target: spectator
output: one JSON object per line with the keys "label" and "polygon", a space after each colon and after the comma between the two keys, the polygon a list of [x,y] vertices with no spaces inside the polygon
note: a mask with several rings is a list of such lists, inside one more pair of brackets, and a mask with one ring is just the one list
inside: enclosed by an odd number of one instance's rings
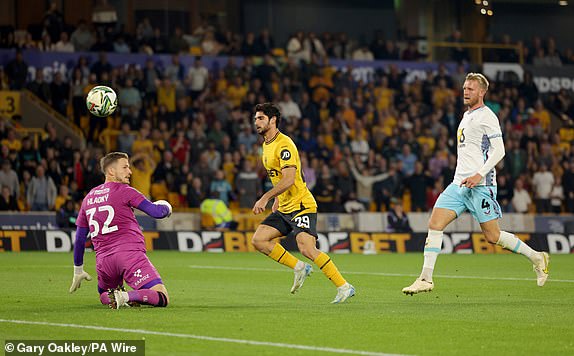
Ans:
{"label": "spectator", "polygon": [[552,173],[548,170],[546,165],[542,163],[539,168],[539,171],[535,173],[532,179],[533,188],[536,193],[536,207],[537,213],[547,213],[551,211],[550,198],[550,194],[554,185],[554,177]]}
{"label": "spectator", "polygon": [[417,61],[420,59],[426,57],[417,50],[415,42],[409,41],[406,48],[403,51],[401,55],[401,59],[405,61]]}
{"label": "spectator", "polygon": [[[459,62],[467,62],[470,57],[467,49],[466,49],[461,46],[451,48],[451,57],[454,61]],[[464,42],[462,38],[462,33],[458,29],[453,32],[451,36],[447,38],[448,42],[460,43]]]}
{"label": "spectator", "polygon": [[[198,162],[193,166],[192,171],[193,175],[201,179],[203,188],[206,189],[210,187],[211,180],[216,170],[219,169],[219,165],[213,164],[214,160],[210,158],[210,153],[205,151],[201,153],[201,154]],[[220,153],[213,148],[212,154],[216,154],[221,161]]]}
{"label": "spectator", "polygon": [[77,127],[81,127],[81,116],[87,116],[87,110],[85,101],[85,97],[84,88],[87,86],[88,82],[87,78],[83,76],[81,68],[75,68],[73,71],[71,80],[70,81],[70,99],[72,104],[74,123]]}
{"label": "spectator", "polygon": [[153,104],[157,105],[157,87],[160,80],[160,75],[159,71],[155,66],[155,64],[152,59],[148,59],[145,64],[145,68],[143,71],[143,81],[142,85],[144,92],[144,100],[148,106]]}
{"label": "spectator", "polygon": [[531,198],[528,192],[524,188],[524,184],[521,178],[518,178],[515,183],[515,187],[512,200],[512,204],[515,212],[520,213],[527,213],[529,210],[529,206],[532,202]]}
{"label": "spectator", "polygon": [[374,176],[373,176],[368,168],[364,167],[361,172],[357,169],[352,159],[348,157],[347,162],[355,179],[357,183],[357,198],[360,202],[364,204],[367,209],[369,209],[372,200],[373,194],[373,185],[378,182],[385,180],[389,177],[389,173],[384,173]]}
{"label": "spectator", "polygon": [[171,58],[171,64],[167,65],[164,71],[164,78],[170,79],[174,83],[182,82],[185,77],[185,66],[180,63],[180,58],[179,54],[174,54]]}
{"label": "spectator", "polygon": [[45,27],[45,29],[51,38],[52,42],[57,41],[60,35],[64,28],[64,18],[62,14],[58,8],[58,4],[56,1],[52,1],[48,9],[45,13],[43,22]]}
{"label": "spectator", "polygon": [[7,186],[3,185],[1,186],[0,201],[0,211],[18,211],[20,210],[17,202],[17,198],[12,194],[10,192],[10,188]]}
{"label": "spectator", "polygon": [[310,61],[310,53],[309,48],[304,48],[304,35],[302,31],[298,31],[297,33],[292,36],[289,40],[287,44],[287,54],[288,58],[293,59],[297,64],[301,61],[308,62]]}
{"label": "spectator", "polygon": [[353,60],[362,61],[373,61],[375,58],[373,54],[369,49],[369,47],[365,44],[363,44],[352,53],[352,58]]}
{"label": "spectator", "polygon": [[9,128],[7,131],[6,137],[1,141],[2,145],[5,146],[11,151],[19,152],[20,151],[22,147],[22,143],[16,132],[17,131],[13,128]]}
{"label": "spectator", "polygon": [[497,177],[498,184],[497,187],[497,200],[503,212],[513,212],[512,202],[514,190],[506,175],[500,173]]}
{"label": "spectator", "polygon": [[132,154],[132,147],[135,140],[135,135],[131,132],[131,128],[129,122],[123,122],[121,125],[121,131],[117,138],[117,147],[119,152],[124,152],[131,156]]}
{"label": "spectator", "polygon": [[442,179],[439,179],[434,182],[433,188],[427,191],[426,200],[426,204],[427,210],[430,210],[435,204],[437,199],[444,189],[444,185]]}
{"label": "spectator", "polygon": [[169,40],[169,49],[170,53],[174,53],[174,54],[183,52],[187,52],[189,49],[189,44],[185,40],[183,37],[183,32],[181,28],[180,27],[176,27],[173,35]]}
{"label": "spectator", "polygon": [[551,212],[559,215],[562,211],[562,203],[565,197],[564,194],[564,190],[562,185],[561,176],[555,176],[554,184],[551,191],[550,195],[551,201]]}
{"label": "spectator", "polygon": [[71,38],[71,42],[73,46],[75,51],[80,52],[84,52],[89,51],[94,43],[94,37],[92,33],[89,29],[87,24],[85,20],[81,19],[78,24],[76,30],[72,33]]}
{"label": "spectator", "polygon": [[23,54],[19,49],[16,53],[15,58],[7,64],[6,69],[6,75],[10,81],[10,85],[11,89],[15,90],[19,90],[23,88],[26,82],[27,77],[28,73],[28,67],[27,63],[23,59]]}
{"label": "spectator", "polygon": [[418,159],[416,155],[411,151],[411,146],[408,144],[404,144],[401,153],[397,155],[397,160],[402,161],[402,172],[406,177],[410,177],[415,171],[415,164]]}
{"label": "spectator", "polygon": [[63,80],[62,73],[56,72],[54,75],[54,79],[50,85],[50,89],[51,97],[52,107],[62,115],[65,116],[67,115],[67,111],[68,103],[70,96],[70,87],[68,83]]}
{"label": "spectator", "polygon": [[336,205],[338,201],[336,194],[336,188],[333,181],[329,167],[327,165],[323,165],[317,183],[314,188],[313,193],[318,205],[318,210],[324,212],[332,212],[336,211]]}
{"label": "spectator", "polygon": [[7,187],[9,191],[9,195],[18,199],[19,195],[19,179],[17,174],[12,168],[11,162],[7,159],[2,161],[0,173],[0,187]]}
{"label": "spectator", "polygon": [[66,185],[59,185],[59,192],[57,196],[56,197],[54,207],[56,211],[59,211],[61,207],[63,207],[67,200],[69,200],[71,197],[69,190],[69,187]]}
{"label": "spectator", "polygon": [[205,198],[205,192],[202,187],[202,181],[200,178],[194,177],[192,181],[191,186],[187,192],[187,203],[190,208],[199,208],[201,203]]}
{"label": "spectator", "polygon": [[36,70],[35,79],[33,82],[29,83],[27,89],[29,90],[38,97],[45,102],[51,105],[52,103],[52,97],[50,87],[50,85],[44,81],[44,75],[43,70]]}
{"label": "spectator", "polygon": [[32,178],[27,191],[27,201],[31,211],[44,211],[53,210],[56,196],[57,193],[55,184],[51,178],[46,176],[45,173],[44,167],[40,165],[36,169],[36,176]]}
{"label": "spectator", "polygon": [[143,153],[149,156],[153,156],[153,142],[150,140],[149,135],[150,133],[148,128],[142,125],[142,126],[138,132],[138,135],[131,148],[132,154]]}
{"label": "spectator", "polygon": [[404,212],[402,202],[400,199],[395,199],[392,203],[389,211],[387,215],[387,231],[395,233],[405,233],[413,231],[410,225],[407,214]]}
{"label": "spectator", "polygon": [[337,195],[340,196],[342,201],[347,201],[350,195],[355,189],[355,183],[353,177],[349,171],[347,163],[342,160],[336,165],[336,174],[334,180],[334,182],[337,188]]}
{"label": "spectator", "polygon": [[214,224],[213,228],[218,231],[223,231],[231,229],[235,229],[237,227],[237,223],[233,221],[232,213],[224,202],[223,200],[219,199],[217,191],[212,191],[209,198],[205,199],[200,205],[200,209],[203,214],[210,216],[213,220]]}
{"label": "spectator", "polygon": [[427,189],[430,185],[431,179],[428,174],[428,173],[424,171],[424,164],[420,161],[416,161],[415,166],[414,173],[406,179],[406,185],[410,191],[411,207],[411,211],[419,212],[426,211],[426,197]]}
{"label": "spectator", "polygon": [[248,32],[245,36],[241,46],[240,53],[244,56],[251,56],[258,55],[258,50],[255,38],[255,34],[252,32]]}
{"label": "spectator", "polygon": [[213,56],[215,56],[219,54],[222,49],[222,48],[221,44],[217,41],[213,32],[214,31],[207,31],[204,36],[203,40],[201,42],[202,55]]}
{"label": "spectator", "polygon": [[209,75],[207,68],[202,64],[201,60],[198,56],[194,61],[194,65],[188,70],[188,75],[190,94],[192,101],[197,99],[205,89],[208,83]]}
{"label": "spectator", "polygon": [[97,32],[95,41],[91,47],[90,50],[92,52],[98,52],[103,53],[112,52],[113,50],[113,46],[111,42],[107,39],[105,35],[100,32]]}
{"label": "spectator", "polygon": [[131,157],[132,167],[131,185],[149,199],[151,196],[151,188],[152,176],[157,166],[149,154],[142,152],[132,155]]}
{"label": "spectator", "polygon": [[274,41],[268,29],[264,28],[257,39],[255,45],[257,54],[261,56],[270,53],[275,48]]}
{"label": "spectator", "polygon": [[327,54],[321,41],[314,32],[309,32],[307,38],[303,42],[304,48],[307,48],[309,53],[311,57],[310,58],[314,57],[320,60],[326,57]]}
{"label": "spectator", "polygon": [[243,165],[243,169],[239,173],[236,178],[235,184],[239,199],[239,208],[251,208],[256,200],[260,192],[259,186],[260,186],[259,178],[257,174],[253,169],[253,164],[248,160],[244,160]]}
{"label": "spectator", "polygon": [[142,104],[141,94],[139,90],[133,86],[133,79],[126,79],[125,86],[119,90],[119,94],[118,103],[120,106],[123,115],[128,114],[128,109],[132,108],[137,111],[141,110]]}
{"label": "spectator", "polygon": [[300,108],[298,104],[294,101],[289,93],[284,93],[281,100],[278,104],[282,114],[282,118],[285,118],[288,122],[293,123],[297,123],[302,116]]}
{"label": "spectator", "polygon": [[174,158],[178,161],[180,165],[187,165],[190,160],[190,149],[191,145],[190,145],[189,141],[185,135],[186,132],[180,129],[176,133],[174,137],[170,141],[170,149],[172,153],[173,151]]}
{"label": "spectator", "polygon": [[52,51],[59,52],[71,53],[75,52],[75,49],[73,43],[69,41],[69,38],[68,33],[63,31],[64,32],[61,32],[59,37],[59,41],[54,44],[51,49]]}
{"label": "spectator", "polygon": [[93,64],[91,68],[91,72],[95,74],[98,81],[101,81],[103,73],[109,73],[112,71],[112,67],[110,63],[108,61],[107,53],[104,51],[99,53],[98,58],[100,59]]}
{"label": "spectator", "polygon": [[53,45],[51,40],[49,34],[46,33],[42,36],[41,40],[38,44],[38,49],[43,52],[48,52],[52,50]]}
{"label": "spectator", "polygon": [[226,206],[229,206],[229,201],[231,197],[232,193],[232,188],[228,181],[225,179],[225,175],[222,169],[215,172],[215,176],[210,185],[210,192],[217,192],[220,200],[224,202]]}
{"label": "spectator", "polygon": [[58,227],[68,229],[76,229],[76,220],[78,215],[78,211],[75,206],[74,202],[69,198],[57,211],[56,220]]}
{"label": "spectator", "polygon": [[113,43],[113,51],[116,53],[120,53],[124,54],[132,52],[131,51],[131,49],[124,36],[122,35],[118,35],[116,39]]}
{"label": "spectator", "polygon": [[357,196],[355,192],[351,192],[344,204],[344,208],[346,213],[353,213],[362,212],[366,211],[365,205],[357,199]]}

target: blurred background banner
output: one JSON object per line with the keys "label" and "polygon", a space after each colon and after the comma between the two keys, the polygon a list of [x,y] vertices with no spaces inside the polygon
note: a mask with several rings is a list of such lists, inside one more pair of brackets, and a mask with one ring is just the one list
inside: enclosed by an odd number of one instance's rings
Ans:
{"label": "blurred background banner", "polygon": [[[176,250],[182,252],[256,252],[250,241],[254,232],[245,232],[229,231],[225,232],[211,231],[149,231],[144,233],[147,251],[160,250]],[[319,232],[317,247],[324,252],[341,253],[364,253],[365,244],[369,241],[373,242],[375,253],[393,253],[422,252],[427,233],[366,233],[354,231],[350,232]],[[0,233],[0,252],[40,251],[57,252],[72,252],[75,230],[52,230],[48,231],[32,230],[5,230]],[[489,244],[481,233],[469,232],[457,232],[455,233],[446,233],[443,242],[442,253],[471,254],[509,254],[512,253],[496,245]],[[574,253],[574,234],[541,233],[517,234],[519,238],[535,249],[548,251],[554,254],[567,254]],[[295,239],[285,238],[280,241],[287,250],[297,251]],[[87,247],[92,247],[88,240]]]}

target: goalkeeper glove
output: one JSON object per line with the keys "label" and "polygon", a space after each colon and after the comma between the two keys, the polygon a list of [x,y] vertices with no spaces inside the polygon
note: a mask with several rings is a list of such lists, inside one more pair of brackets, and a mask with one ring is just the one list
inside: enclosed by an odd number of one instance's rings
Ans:
{"label": "goalkeeper glove", "polygon": [[73,279],[72,284],[69,290],[69,293],[72,293],[77,290],[81,285],[81,283],[84,279],[91,282],[92,278],[88,273],[83,270],[83,265],[80,266],[74,266],[74,275]]}
{"label": "goalkeeper glove", "polygon": [[170,216],[171,216],[172,212],[172,207],[170,203],[164,200],[159,200],[153,203],[156,205],[163,205],[168,207],[169,209],[169,213],[164,217],[166,218]]}

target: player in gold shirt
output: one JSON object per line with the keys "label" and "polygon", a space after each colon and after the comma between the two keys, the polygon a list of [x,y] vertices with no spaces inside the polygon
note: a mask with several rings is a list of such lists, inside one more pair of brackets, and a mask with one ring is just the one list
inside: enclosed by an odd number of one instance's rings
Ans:
{"label": "player in gold shirt", "polygon": [[273,239],[293,233],[299,249],[304,256],[312,260],[333,283],[337,288],[338,293],[332,303],[341,303],[355,294],[355,288],[344,279],[329,256],[316,248],[316,237],[317,205],[313,196],[306,185],[301,168],[301,164],[297,148],[290,138],[279,131],[281,116],[279,109],[271,103],[256,104],[254,121],[257,132],[264,138],[262,160],[273,185],[272,189],[265,193],[255,204],[253,208],[254,215],[264,212],[269,201],[274,198],[272,213],[259,225],[251,241],[257,250],[267,255],[274,260],[294,270],[294,283],[291,289],[292,294],[301,288],[306,278],[312,271],[312,266],[299,260]]}

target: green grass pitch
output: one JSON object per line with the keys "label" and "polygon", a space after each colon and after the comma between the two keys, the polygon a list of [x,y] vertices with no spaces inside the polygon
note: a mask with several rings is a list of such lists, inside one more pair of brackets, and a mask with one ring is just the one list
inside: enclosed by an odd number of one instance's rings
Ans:
{"label": "green grass pitch", "polygon": [[[296,296],[289,293],[292,281],[291,271],[262,255],[252,253],[190,254],[171,251],[155,251],[148,255],[161,274],[170,294],[171,302],[169,308],[138,308],[111,310],[99,303],[95,281],[87,282],[73,295],[67,294],[72,277],[72,254],[36,253],[0,253],[0,340],[13,339],[120,339],[137,340],[146,338],[146,355],[311,355],[360,352],[364,354],[509,355],[542,354],[547,355],[574,354],[574,255],[551,255],[550,278],[545,287],[537,287],[531,265],[524,257],[513,255],[442,255],[438,258],[434,292],[410,296],[402,295],[401,289],[412,282],[420,270],[423,254],[347,255],[331,255],[347,279],[356,287],[357,295],[344,304],[330,305],[337,291],[317,268]],[[94,254],[86,254],[85,268],[95,279]],[[18,324],[13,321],[41,322],[45,324]]]}

